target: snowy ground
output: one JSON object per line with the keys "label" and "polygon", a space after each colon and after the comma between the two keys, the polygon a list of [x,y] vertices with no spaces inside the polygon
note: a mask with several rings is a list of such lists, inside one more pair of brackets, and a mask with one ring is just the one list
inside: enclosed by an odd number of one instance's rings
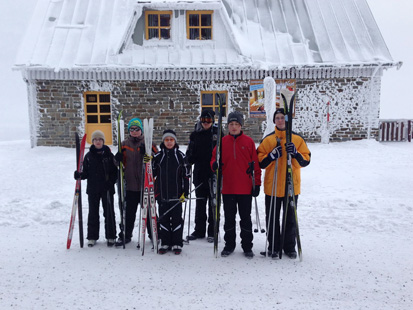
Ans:
{"label": "snowy ground", "polygon": [[[255,234],[254,249],[256,256],[251,260],[245,259],[239,246],[233,255],[226,258],[214,258],[212,246],[204,240],[192,242],[184,248],[181,257],[172,254],[156,255],[148,249],[143,258],[137,249],[135,240],[124,249],[108,248],[104,242],[102,229],[100,242],[93,248],[79,248],[77,225],[71,250],[66,250],[66,240],[74,188],[73,171],[75,167],[73,149],[39,147],[31,149],[28,141],[0,142],[0,168],[1,174],[0,217],[0,309],[153,309],[159,307],[166,309],[180,308],[187,309],[302,309],[412,309],[413,305],[413,194],[413,164],[412,159],[413,143],[380,143],[373,141],[363,141],[324,145],[311,143],[312,163],[302,171],[303,185],[298,205],[304,262],[289,259],[273,260],[258,255],[265,247],[264,234]],[[258,199],[261,219],[264,219],[263,194]],[[84,219],[87,214],[87,201],[84,195]]]}

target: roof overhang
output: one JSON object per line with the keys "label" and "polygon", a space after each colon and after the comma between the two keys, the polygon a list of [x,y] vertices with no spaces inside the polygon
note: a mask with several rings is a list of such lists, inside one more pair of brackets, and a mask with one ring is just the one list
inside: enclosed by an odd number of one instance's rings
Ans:
{"label": "roof overhang", "polygon": [[21,70],[25,80],[100,80],[111,81],[122,80],[126,81],[141,80],[212,80],[216,81],[262,79],[269,76],[279,79],[320,79],[343,78],[372,77],[381,76],[384,70],[401,67],[402,62],[396,62],[392,63],[356,64],[351,65],[347,64],[343,65],[326,65],[276,66],[265,69],[256,68],[249,66],[228,67],[224,66],[184,67],[164,67],[160,68],[146,67],[120,67],[116,66],[110,67],[77,67],[70,69],[63,69],[56,71],[50,68],[40,67],[14,67],[14,70]]}

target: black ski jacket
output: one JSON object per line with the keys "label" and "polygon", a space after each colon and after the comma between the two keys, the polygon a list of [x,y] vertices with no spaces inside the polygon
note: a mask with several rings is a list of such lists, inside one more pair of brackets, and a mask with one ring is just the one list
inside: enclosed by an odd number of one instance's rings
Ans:
{"label": "black ski jacket", "polygon": [[95,145],[91,145],[89,152],[85,156],[83,166],[82,179],[87,179],[87,194],[92,194],[103,193],[109,190],[111,194],[115,194],[114,185],[117,180],[117,167],[115,164],[114,156],[108,146],[104,145],[101,150],[96,149]]}
{"label": "black ski jacket", "polygon": [[161,151],[155,155],[152,163],[153,171],[153,176],[155,180],[155,194],[156,198],[160,203],[169,201],[169,199],[176,199],[180,197],[182,193],[189,194],[189,166],[184,154],[178,150],[178,144],[170,150],[165,147],[163,143],[160,145]]}
{"label": "black ski jacket", "polygon": [[195,186],[197,186],[202,183],[206,185],[213,174],[213,172],[210,167],[210,162],[213,150],[217,142],[217,136],[218,128],[215,124],[208,129],[209,130],[204,130],[201,124],[199,122],[196,124],[195,131],[191,132],[189,144],[187,149],[186,154],[189,164],[194,164],[193,178],[193,182]]}

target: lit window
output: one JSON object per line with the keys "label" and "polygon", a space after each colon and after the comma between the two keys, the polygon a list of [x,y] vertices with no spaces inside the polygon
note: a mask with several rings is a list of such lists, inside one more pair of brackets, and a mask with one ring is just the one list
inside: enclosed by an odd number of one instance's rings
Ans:
{"label": "lit window", "polygon": [[186,11],[187,25],[187,38],[191,40],[212,40],[212,15],[213,11]]}
{"label": "lit window", "polygon": [[153,38],[164,39],[170,39],[171,21],[172,11],[145,11],[145,37],[147,41]]}

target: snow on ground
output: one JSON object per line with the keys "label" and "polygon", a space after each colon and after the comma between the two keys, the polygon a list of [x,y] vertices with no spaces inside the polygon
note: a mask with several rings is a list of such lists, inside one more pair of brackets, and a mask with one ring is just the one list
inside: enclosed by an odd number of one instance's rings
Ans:
{"label": "snow on ground", "polygon": [[[74,189],[75,149],[40,147],[31,149],[28,141],[0,142],[0,168],[1,174],[0,203],[0,287],[0,309],[151,309],[160,307],[164,309],[252,309],[258,307],[268,309],[413,309],[413,232],[411,228],[413,221],[413,164],[412,159],[413,143],[382,143],[366,141],[328,144],[309,144],[312,154],[312,163],[302,171],[302,192],[298,204],[304,262],[289,259],[273,260],[258,255],[265,247],[264,233],[255,234],[254,245],[255,257],[251,260],[245,259],[239,245],[234,254],[226,258],[214,258],[212,245],[203,240],[192,241],[184,247],[182,255],[156,255],[148,249],[144,257],[136,247],[136,229],[134,240],[125,250],[106,247],[101,228],[101,238],[94,248],[79,248],[77,223],[71,250],[66,250],[66,241]],[[264,197],[262,193],[258,199],[261,220],[264,219]],[[85,194],[82,201],[85,226],[87,214],[87,202]]]}

